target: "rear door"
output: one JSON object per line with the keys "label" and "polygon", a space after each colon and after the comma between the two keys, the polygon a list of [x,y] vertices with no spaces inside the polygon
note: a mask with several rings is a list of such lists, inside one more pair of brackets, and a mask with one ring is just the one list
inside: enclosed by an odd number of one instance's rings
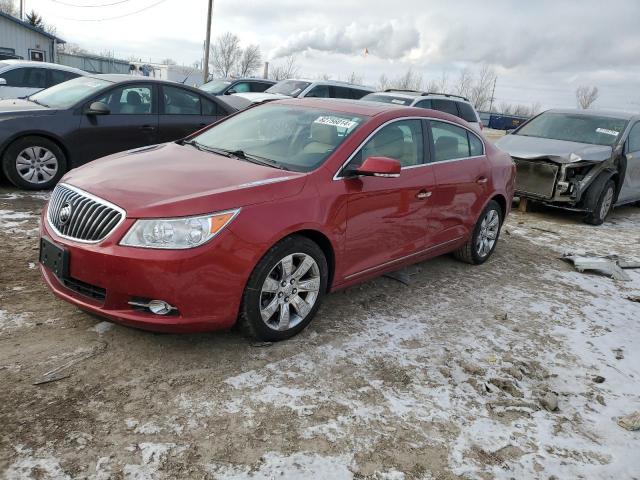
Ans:
{"label": "rear door", "polygon": [[219,107],[217,103],[193,91],[176,86],[162,85],[161,89],[158,142],[163,142],[179,140],[225,116],[226,112]]}
{"label": "rear door", "polygon": [[431,238],[434,244],[438,244],[455,241],[465,236],[474,225],[477,217],[484,205],[489,188],[490,176],[488,171],[489,163],[484,154],[484,143],[475,133],[452,123],[433,119],[429,122],[431,156],[437,187],[432,200],[432,224],[434,229],[431,233]]}
{"label": "rear door", "polygon": [[418,119],[404,119],[389,123],[376,132],[357,152],[344,169],[352,170],[370,156],[383,156],[399,160],[402,166],[399,178],[388,178],[356,176],[338,178],[344,185],[348,196],[346,236],[343,273],[346,280],[375,271],[379,267],[414,256],[424,250],[429,216],[429,195],[435,188],[435,180],[432,167],[424,156],[429,154],[424,140],[424,122]]}
{"label": "rear door", "polygon": [[640,199],[640,122],[636,122],[631,129],[625,147],[626,167],[621,189],[618,196],[618,202],[623,203]]}
{"label": "rear door", "polygon": [[83,112],[77,137],[78,149],[81,153],[78,163],[83,163],[110,154],[130,149],[158,143],[157,91],[155,86],[151,84],[134,83],[115,87],[93,99],[85,104],[85,109],[93,102],[103,102],[110,108],[110,113],[106,115],[88,115]]}

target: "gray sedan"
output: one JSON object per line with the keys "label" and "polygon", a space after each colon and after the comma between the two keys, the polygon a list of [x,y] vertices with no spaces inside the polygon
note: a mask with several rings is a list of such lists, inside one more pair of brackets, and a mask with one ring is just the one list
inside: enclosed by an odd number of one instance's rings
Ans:
{"label": "gray sedan", "polygon": [[614,206],[640,201],[640,115],[618,112],[579,110],[549,110],[537,116],[497,142],[497,146],[511,155],[517,167],[516,186],[516,196],[570,209],[585,212],[585,222],[596,225],[601,224]]}

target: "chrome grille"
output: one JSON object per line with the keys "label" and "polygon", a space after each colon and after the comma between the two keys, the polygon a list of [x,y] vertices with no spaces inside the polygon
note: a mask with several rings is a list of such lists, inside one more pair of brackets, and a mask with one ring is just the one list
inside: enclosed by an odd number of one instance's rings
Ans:
{"label": "chrome grille", "polygon": [[88,243],[96,243],[106,238],[125,218],[125,212],[117,206],[74,187],[60,183],[54,190],[49,201],[47,217],[49,225],[54,229],[57,234],[65,238]]}

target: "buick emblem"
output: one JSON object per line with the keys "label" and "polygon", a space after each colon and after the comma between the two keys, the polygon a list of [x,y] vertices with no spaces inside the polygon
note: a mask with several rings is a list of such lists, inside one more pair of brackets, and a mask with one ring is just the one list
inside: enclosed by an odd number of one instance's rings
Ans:
{"label": "buick emblem", "polygon": [[70,220],[72,213],[72,206],[69,202],[65,202],[61,207],[59,211],[59,220],[61,225],[65,225]]}

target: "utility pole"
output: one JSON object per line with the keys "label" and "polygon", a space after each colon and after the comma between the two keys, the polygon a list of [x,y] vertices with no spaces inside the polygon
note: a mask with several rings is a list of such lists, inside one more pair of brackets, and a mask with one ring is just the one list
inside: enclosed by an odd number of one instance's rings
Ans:
{"label": "utility pole", "polygon": [[24,0],[20,0],[20,20],[23,21],[24,19]]}
{"label": "utility pole", "polygon": [[211,32],[211,27],[213,4],[213,0],[208,0],[207,30],[206,33],[205,44],[204,67],[203,65],[204,74],[203,83],[206,83],[208,81],[209,73],[209,60],[210,54]]}
{"label": "utility pole", "polygon": [[489,112],[491,113],[494,100],[495,88],[496,87],[497,75],[494,79],[492,91],[492,95],[491,95]]}

